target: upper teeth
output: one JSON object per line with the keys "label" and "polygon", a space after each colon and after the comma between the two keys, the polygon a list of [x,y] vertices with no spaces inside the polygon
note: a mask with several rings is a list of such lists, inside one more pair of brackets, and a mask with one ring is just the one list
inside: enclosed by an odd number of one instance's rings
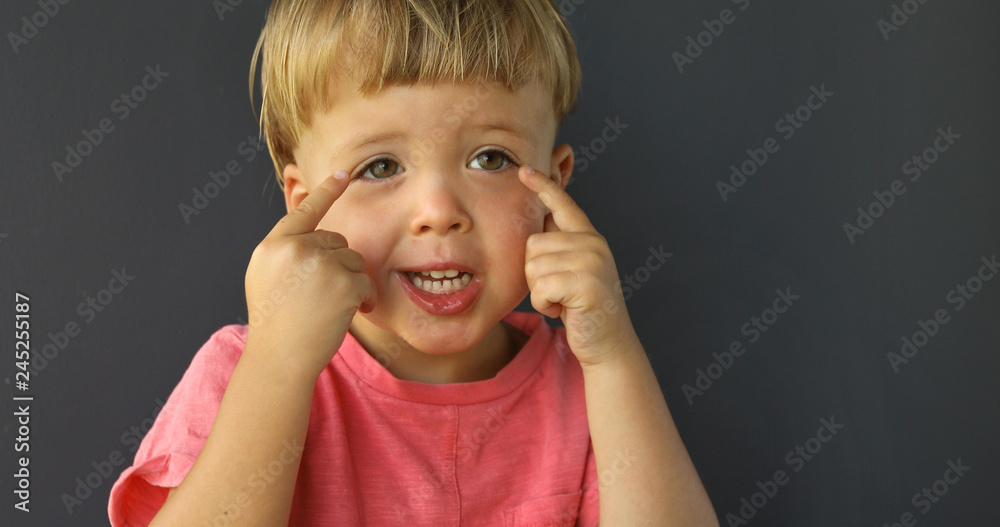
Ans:
{"label": "upper teeth", "polygon": [[423,291],[439,294],[451,294],[462,290],[471,282],[472,276],[470,273],[454,270],[447,270],[441,271],[436,270],[430,271],[409,272],[408,276],[412,284]]}
{"label": "upper teeth", "polygon": [[449,278],[453,278],[459,275],[460,271],[452,269],[440,271],[439,270],[427,271],[421,271],[420,274],[436,279],[448,277]]}

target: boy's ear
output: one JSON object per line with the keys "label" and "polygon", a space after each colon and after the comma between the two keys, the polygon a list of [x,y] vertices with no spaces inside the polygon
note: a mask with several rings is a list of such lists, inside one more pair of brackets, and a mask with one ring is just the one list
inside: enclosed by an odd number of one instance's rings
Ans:
{"label": "boy's ear", "polygon": [[290,212],[295,209],[308,194],[309,190],[298,166],[293,163],[288,163],[283,170],[284,191],[286,204],[286,210]]}
{"label": "boy's ear", "polygon": [[549,173],[551,178],[559,184],[561,188],[565,189],[572,175],[575,160],[571,146],[567,144],[562,144],[553,150],[550,169]]}

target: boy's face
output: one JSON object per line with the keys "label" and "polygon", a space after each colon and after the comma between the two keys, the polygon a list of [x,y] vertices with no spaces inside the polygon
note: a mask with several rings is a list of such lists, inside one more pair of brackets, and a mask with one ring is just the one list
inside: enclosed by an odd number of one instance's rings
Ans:
{"label": "boy's face", "polygon": [[[397,336],[416,349],[431,354],[455,353],[473,348],[511,311],[528,293],[524,270],[525,243],[530,234],[542,231],[546,209],[518,177],[518,166],[526,164],[548,173],[564,187],[573,167],[572,149],[566,144],[552,150],[557,127],[549,91],[536,82],[511,93],[498,84],[443,84],[390,87],[372,98],[361,97],[351,86],[337,86],[330,111],[316,116],[294,152],[296,163],[285,168],[286,205],[291,211],[315,186],[337,170],[346,170],[353,181],[321,221],[319,228],[344,234],[351,248],[362,255],[378,292],[374,311],[356,316],[351,331],[384,346]],[[428,276],[430,271],[446,271],[445,277]]]}

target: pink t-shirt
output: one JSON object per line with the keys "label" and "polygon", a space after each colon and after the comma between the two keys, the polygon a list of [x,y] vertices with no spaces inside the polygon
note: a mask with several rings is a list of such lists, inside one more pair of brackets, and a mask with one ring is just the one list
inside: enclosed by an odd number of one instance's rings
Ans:
{"label": "pink t-shirt", "polygon": [[[541,315],[513,312],[504,319],[530,337],[512,361],[493,378],[477,382],[436,385],[396,379],[348,333],[337,354],[317,379],[302,460],[296,483],[289,526],[478,526],[533,527],[596,526],[599,518],[597,476],[588,425],[581,367],[568,347],[563,328],[550,328]],[[247,326],[229,325],[218,330],[201,348],[138,448],[133,465],[122,472],[110,493],[109,514],[113,527],[146,526],[165,501],[168,488],[179,485],[204,446],[229,379],[244,348]],[[278,460],[247,480],[250,495],[266,492],[268,471],[278,475],[284,467]],[[289,460],[297,445],[286,445]]]}

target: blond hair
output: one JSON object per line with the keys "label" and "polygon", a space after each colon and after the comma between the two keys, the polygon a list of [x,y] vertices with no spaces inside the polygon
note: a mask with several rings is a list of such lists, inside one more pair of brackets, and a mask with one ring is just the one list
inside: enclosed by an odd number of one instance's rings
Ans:
{"label": "blond hair", "polygon": [[511,92],[535,80],[552,89],[552,102],[558,124],[574,110],[582,76],[575,46],[566,22],[551,0],[274,0],[254,52],[250,73],[250,91],[252,100],[258,59],[262,57],[260,126],[273,160],[279,185],[283,187],[282,170],[294,160],[293,152],[315,113],[323,112],[334,102],[330,100],[331,82],[354,82],[363,96],[378,94],[384,87],[442,81],[498,82]]}

